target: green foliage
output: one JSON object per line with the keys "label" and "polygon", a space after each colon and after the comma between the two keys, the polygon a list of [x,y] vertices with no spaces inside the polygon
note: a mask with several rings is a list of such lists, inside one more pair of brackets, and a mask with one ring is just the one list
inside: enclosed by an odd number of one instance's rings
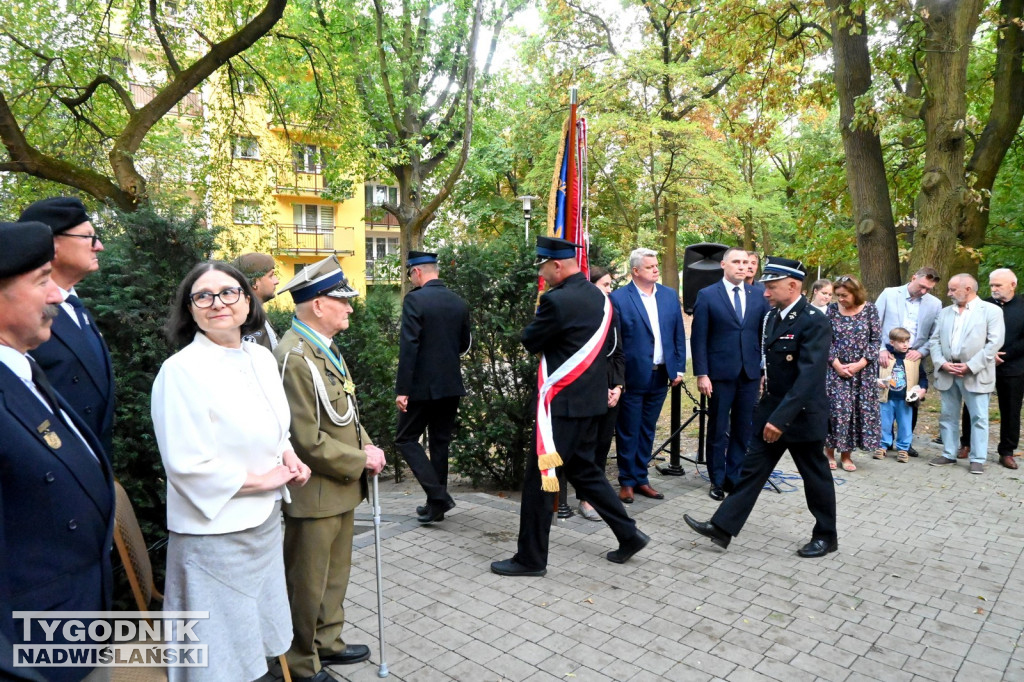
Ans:
{"label": "green foliage", "polygon": [[397,413],[395,402],[395,384],[399,339],[399,306],[397,296],[391,291],[374,286],[365,298],[352,299],[355,309],[350,318],[350,327],[334,338],[351,371],[356,385],[361,422],[375,444],[386,452],[388,463],[397,465],[398,459],[394,441]]}
{"label": "green foliage", "polygon": [[453,471],[470,478],[475,485],[488,480],[502,487],[518,488],[522,481],[526,459],[533,454],[534,431],[532,406],[536,390],[537,363],[520,344],[520,332],[532,319],[535,306],[537,275],[532,263],[533,253],[516,229],[507,228],[502,237],[489,242],[456,244],[442,248],[439,255],[444,282],[471,304],[473,344],[463,361],[463,375],[468,393],[461,403],[458,430],[451,447]]}
{"label": "green foliage", "polygon": [[[214,250],[216,233],[203,227],[199,214],[165,219],[147,207],[133,214],[120,214],[107,224],[104,233],[105,250],[101,257],[101,269],[81,284],[80,294],[95,316],[111,352],[116,384],[116,408],[112,457],[115,474],[124,487],[135,508],[144,536],[150,544],[166,536],[165,502],[166,482],[152,427],[150,397],[153,381],[162,363],[172,352],[161,329],[167,320],[173,293],[187,272],[198,262],[208,259]],[[154,568],[162,572],[163,562],[155,559]]]}

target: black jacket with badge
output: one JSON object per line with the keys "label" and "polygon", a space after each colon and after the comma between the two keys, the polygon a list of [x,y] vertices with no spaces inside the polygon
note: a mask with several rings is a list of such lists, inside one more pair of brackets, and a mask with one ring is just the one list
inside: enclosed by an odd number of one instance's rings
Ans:
{"label": "black jacket with badge", "polygon": [[766,318],[764,346],[766,386],[755,411],[754,420],[755,433],[762,432],[767,422],[782,431],[781,440],[792,442],[823,441],[828,433],[829,402],[826,392],[827,359],[832,337],[832,328],[828,318],[801,297],[784,319],[779,319],[779,309],[772,309]]}

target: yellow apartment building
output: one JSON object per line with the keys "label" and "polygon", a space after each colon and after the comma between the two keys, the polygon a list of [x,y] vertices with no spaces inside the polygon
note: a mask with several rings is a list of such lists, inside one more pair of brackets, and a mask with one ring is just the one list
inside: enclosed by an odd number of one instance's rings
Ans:
{"label": "yellow apartment building", "polygon": [[[332,254],[338,257],[351,284],[365,294],[368,286],[400,284],[403,270],[397,266],[400,251],[399,228],[396,219],[379,206],[385,200],[397,201],[397,187],[380,180],[338,179],[330,171],[331,153],[346,142],[304,127],[283,123],[271,116],[253,78],[235,73],[230,78],[223,70],[205,84],[201,92],[191,93],[173,112],[188,138],[196,140],[195,158],[203,158],[209,171],[203,179],[196,159],[183,159],[167,172],[190,178],[190,197],[207,208],[208,224],[223,228],[219,256],[228,259],[250,250],[273,254],[282,284],[306,266]],[[154,97],[161,74],[146,69],[144,50],[130,55],[131,89],[136,105],[143,105]],[[279,304],[290,307],[290,300]]]}

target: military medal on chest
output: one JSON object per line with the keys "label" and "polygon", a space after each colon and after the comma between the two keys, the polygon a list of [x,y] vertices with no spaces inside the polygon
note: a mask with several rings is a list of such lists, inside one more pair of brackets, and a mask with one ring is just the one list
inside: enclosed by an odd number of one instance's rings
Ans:
{"label": "military medal on chest", "polygon": [[355,392],[355,384],[350,378],[346,376],[343,385],[343,390],[348,394],[354,396]]}
{"label": "military medal on chest", "polygon": [[49,420],[44,420],[37,428],[37,430],[41,435],[48,446],[55,450],[60,448],[62,446],[62,442],[58,434],[57,434],[51,430],[51,424]]}

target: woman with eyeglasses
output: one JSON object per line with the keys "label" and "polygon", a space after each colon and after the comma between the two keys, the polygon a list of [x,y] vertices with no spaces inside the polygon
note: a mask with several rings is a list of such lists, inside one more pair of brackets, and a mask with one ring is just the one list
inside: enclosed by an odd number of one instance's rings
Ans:
{"label": "woman with eyeglasses", "polygon": [[854,276],[845,275],[834,281],[833,288],[836,301],[829,305],[826,313],[833,325],[833,338],[829,354],[829,367],[826,379],[826,388],[830,403],[829,431],[825,444],[831,470],[836,468],[834,452],[840,450],[842,469],[851,472],[857,469],[850,456],[856,447],[874,452],[879,446],[881,435],[877,385],[878,365],[881,331],[880,319],[875,305],[868,301],[866,289]]}
{"label": "woman with eyeglasses", "polygon": [[156,437],[167,478],[167,520],[169,532],[164,610],[173,611],[209,611],[209,620],[200,620],[194,632],[209,649],[208,668],[169,668],[170,680],[255,680],[267,673],[266,658],[281,655],[291,646],[292,630],[283,563],[281,505],[288,497],[287,485],[304,485],[311,470],[298,459],[289,441],[290,412],[273,354],[258,344],[242,341],[243,336],[263,327],[265,318],[261,307],[253,304],[253,292],[246,278],[229,264],[213,261],[194,266],[177,289],[166,330],[170,343],[183,348],[163,363],[152,390],[152,415]]}

